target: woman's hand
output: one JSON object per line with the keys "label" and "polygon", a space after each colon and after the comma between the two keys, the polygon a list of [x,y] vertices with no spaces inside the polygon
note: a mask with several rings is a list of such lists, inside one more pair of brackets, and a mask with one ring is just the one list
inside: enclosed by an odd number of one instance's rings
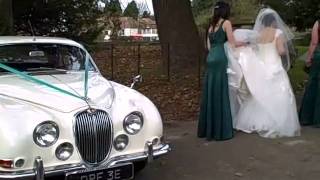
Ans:
{"label": "woman's hand", "polygon": [[249,45],[251,43],[248,42],[236,41],[236,44],[235,42],[236,47],[240,47]]}
{"label": "woman's hand", "polygon": [[306,66],[309,67],[312,65],[312,60],[311,59],[307,59],[306,62]]}

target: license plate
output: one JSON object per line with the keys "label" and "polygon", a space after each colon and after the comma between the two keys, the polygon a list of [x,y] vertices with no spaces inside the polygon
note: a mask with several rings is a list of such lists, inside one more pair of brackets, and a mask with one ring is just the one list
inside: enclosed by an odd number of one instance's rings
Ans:
{"label": "license plate", "polygon": [[129,179],[133,179],[134,175],[133,170],[133,164],[126,164],[124,165],[115,166],[105,169],[97,169],[88,171],[72,172],[67,174],[66,176],[66,180],[120,180],[125,179],[125,180]]}

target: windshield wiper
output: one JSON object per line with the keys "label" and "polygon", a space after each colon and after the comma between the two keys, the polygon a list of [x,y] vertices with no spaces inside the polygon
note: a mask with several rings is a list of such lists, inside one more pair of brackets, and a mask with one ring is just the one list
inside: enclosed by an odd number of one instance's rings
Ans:
{"label": "windshield wiper", "polygon": [[50,74],[66,74],[67,72],[68,71],[64,69],[60,69],[45,67],[39,67],[37,68],[30,68],[26,69],[26,71],[28,74],[35,75]]}
{"label": "windshield wiper", "polygon": [[27,71],[53,71],[51,70],[60,71],[66,71],[68,70],[54,68],[46,67],[39,67],[35,68],[28,68]]}

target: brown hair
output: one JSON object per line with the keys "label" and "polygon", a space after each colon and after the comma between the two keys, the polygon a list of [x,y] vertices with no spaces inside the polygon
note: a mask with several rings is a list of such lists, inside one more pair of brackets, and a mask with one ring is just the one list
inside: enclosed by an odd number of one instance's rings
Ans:
{"label": "brown hair", "polygon": [[215,27],[220,19],[220,18],[227,19],[229,18],[230,14],[230,7],[228,3],[222,1],[219,1],[215,4],[214,9],[214,13],[211,20],[211,23],[210,23],[213,28],[213,31]]}

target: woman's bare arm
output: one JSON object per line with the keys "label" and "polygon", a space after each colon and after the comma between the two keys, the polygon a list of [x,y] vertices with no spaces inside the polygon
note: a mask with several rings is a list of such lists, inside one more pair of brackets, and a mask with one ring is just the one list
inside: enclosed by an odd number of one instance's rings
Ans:
{"label": "woman's bare arm", "polygon": [[237,47],[242,46],[247,44],[243,42],[239,42],[235,40],[233,33],[232,25],[230,21],[228,20],[226,20],[223,25],[223,29],[224,29],[227,35],[228,41],[231,45],[233,47]]}
{"label": "woman's bare arm", "polygon": [[307,62],[305,62],[309,65],[311,65],[313,56],[313,54],[319,42],[318,43],[319,39],[319,35],[318,28],[319,30],[319,25],[318,20],[314,25],[312,31],[311,41],[310,44],[307,57]]}
{"label": "woman's bare arm", "polygon": [[211,46],[210,42],[209,35],[213,30],[212,26],[210,26],[208,30],[208,34],[206,44],[207,42],[207,46],[208,52],[210,50]]}
{"label": "woman's bare arm", "polygon": [[211,48],[209,37],[207,37],[207,49],[210,50]]}
{"label": "woman's bare arm", "polygon": [[276,44],[277,50],[280,56],[286,55],[286,53],[287,53],[285,48],[284,45],[285,41],[283,37],[283,35],[279,35],[281,36],[278,36],[276,40]]}

